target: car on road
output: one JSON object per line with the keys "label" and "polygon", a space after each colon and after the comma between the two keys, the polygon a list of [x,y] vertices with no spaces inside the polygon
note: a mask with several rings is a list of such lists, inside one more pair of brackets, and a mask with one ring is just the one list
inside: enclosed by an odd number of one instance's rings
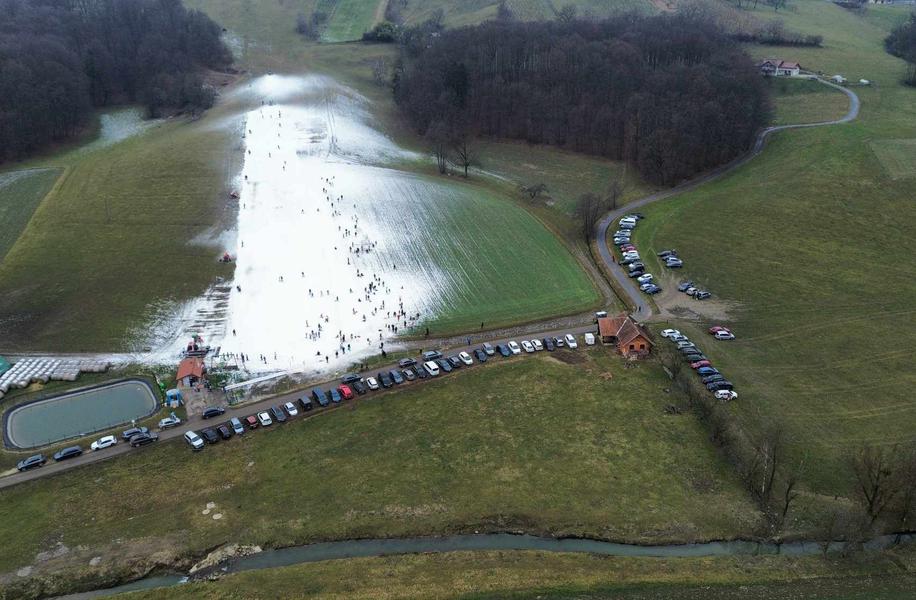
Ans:
{"label": "car on road", "polygon": [[482,347],[482,348],[484,352],[487,356],[494,356],[496,352],[495,348],[489,343],[484,343]]}
{"label": "car on road", "polygon": [[411,367],[417,364],[416,360],[412,358],[404,358],[399,361],[399,367],[403,369],[404,368]]}
{"label": "car on road", "polygon": [[146,427],[134,427],[129,429],[122,432],[121,437],[125,442],[135,435],[142,433],[148,433],[149,429]]}
{"label": "car on road", "polygon": [[711,293],[707,291],[703,290],[702,291],[698,291],[694,296],[695,299],[700,300],[709,299],[707,298],[711,297]]}
{"label": "car on road", "polygon": [[707,376],[712,375],[719,374],[719,371],[713,367],[709,366],[705,367],[701,367],[695,370],[700,376]]}
{"label": "car on road", "polygon": [[342,401],[342,397],[339,392],[336,388],[331,388],[329,392],[331,403],[338,404]]}
{"label": "car on road", "polygon": [[312,396],[315,401],[322,407],[328,406],[329,402],[328,398],[324,391],[319,388],[314,388],[312,391]]}
{"label": "car on road", "polygon": [[223,440],[227,440],[231,438],[233,434],[233,430],[225,423],[220,425],[216,428],[218,434]]}
{"label": "car on road", "polygon": [[202,415],[201,415],[203,419],[209,419],[215,417],[221,416],[225,413],[225,409],[221,407],[208,407],[203,411]]}
{"label": "car on road", "polygon": [[720,340],[735,340],[735,335],[729,331],[725,331],[719,331],[714,334],[715,339]]}
{"label": "car on road", "polygon": [[201,430],[199,435],[209,444],[214,444],[218,443],[219,439],[218,435],[214,429],[209,427]]}
{"label": "car on road", "polygon": [[569,348],[574,349],[578,348],[578,344],[575,337],[569,333],[565,335],[565,340],[566,344]]}
{"label": "car on road", "polygon": [[458,357],[462,363],[468,366],[473,365],[473,360],[468,352],[463,351],[458,354]]}
{"label": "car on road", "polygon": [[654,279],[653,275],[649,273],[646,273],[642,275],[637,277],[637,282],[643,284],[652,282]]}
{"label": "car on road", "polygon": [[657,256],[661,258],[665,259],[671,256],[677,256],[677,251],[673,249],[666,249],[657,253]]}
{"label": "car on road", "polygon": [[354,398],[354,393],[350,386],[345,384],[341,384],[343,385],[338,386],[338,390],[345,401],[346,400],[350,400]]}
{"label": "car on road", "polygon": [[508,346],[510,351],[513,355],[517,355],[521,353],[521,349],[519,345],[516,341],[513,340],[508,342]]}
{"label": "car on road", "polygon": [[723,400],[735,400],[738,396],[737,392],[735,392],[732,390],[723,389],[715,391],[714,395],[716,399]]}
{"label": "car on road", "polygon": [[286,412],[289,417],[294,417],[298,415],[298,410],[293,402],[286,402],[283,406]]}
{"label": "car on road", "polygon": [[270,413],[274,421],[279,423],[283,423],[288,419],[284,411],[279,405],[275,405],[270,408]]}
{"label": "car on road", "polygon": [[474,355],[478,361],[482,363],[487,361],[488,358],[486,353],[481,349],[475,349],[474,351]]}
{"label": "car on road", "polygon": [[58,462],[64,460],[70,459],[79,456],[83,453],[82,448],[78,446],[72,446],[60,450],[53,455],[53,459]]}
{"label": "car on road", "polygon": [[709,360],[704,359],[691,363],[690,366],[693,369],[698,369],[702,367],[707,367],[711,366],[711,364]]}
{"label": "car on road", "polygon": [[46,462],[46,458],[41,454],[36,454],[22,460],[17,463],[17,471],[23,472],[35,468],[42,467]]}
{"label": "car on road", "polygon": [[193,450],[200,450],[204,448],[204,441],[194,430],[190,430],[185,432],[183,436],[186,442],[190,445]]}
{"label": "car on road", "polygon": [[351,388],[359,395],[363,395],[367,393],[368,389],[365,384],[361,381],[357,381],[350,384]]}
{"label": "car on road", "polygon": [[313,410],[313,405],[311,399],[303,397],[299,399],[300,406],[302,407],[303,411],[307,412]]}
{"label": "car on road", "polygon": [[257,418],[260,425],[264,427],[272,425],[272,421],[270,415],[266,411],[257,413]]}
{"label": "car on road", "polygon": [[660,333],[662,337],[669,338],[673,335],[681,335],[681,331],[674,329],[665,329],[660,332]]}
{"label": "car on road", "polygon": [[248,429],[254,429],[258,428],[259,424],[258,420],[256,415],[250,415],[245,417],[244,421]]}
{"label": "car on road", "polygon": [[344,376],[340,381],[344,384],[351,384],[362,381],[362,377],[359,374],[351,373]]}
{"label": "car on road", "polygon": [[504,357],[508,357],[512,354],[510,349],[509,348],[506,344],[499,344],[497,348],[498,348],[499,353]]}
{"label": "car on road", "polygon": [[531,344],[531,342],[527,340],[523,340],[521,343],[522,348],[523,348],[526,353],[531,353],[535,352],[533,344]]}
{"label": "car on road", "polygon": [[370,377],[366,379],[366,384],[369,390],[373,390],[374,391],[379,389],[379,385],[378,381],[374,378]]}
{"label": "car on road", "polygon": [[229,423],[233,431],[237,435],[241,435],[245,433],[245,429],[240,419],[234,417],[230,419]]}
{"label": "car on road", "polygon": [[545,348],[541,340],[535,338],[531,340],[531,343],[536,351],[541,351]]}
{"label": "car on road", "polygon": [[446,373],[450,373],[453,369],[450,362],[445,359],[440,359],[436,361],[440,368],[442,372]]}
{"label": "car on road", "polygon": [[159,436],[157,433],[153,432],[138,434],[130,438],[129,443],[131,447],[138,447],[153,443],[159,440]]}
{"label": "car on road", "polygon": [[439,366],[435,362],[431,361],[424,362],[423,368],[431,378],[439,375],[440,371]]}
{"label": "car on road", "polygon": [[402,371],[402,375],[406,381],[410,382],[416,380],[417,378],[416,372],[411,368],[407,368]]}
{"label": "car on road", "polygon": [[544,346],[546,350],[551,352],[555,350],[556,348],[555,343],[553,339],[549,337],[547,337],[543,339]]}
{"label": "car on road", "polygon": [[591,345],[595,345],[596,341],[595,335],[590,332],[588,332],[584,334],[584,338],[586,345],[591,346]]}
{"label": "car on road", "polygon": [[158,424],[160,430],[163,430],[175,427],[181,424],[182,420],[173,413],[166,417],[160,420]]}
{"label": "car on road", "polygon": [[398,370],[394,369],[389,372],[390,378],[395,385],[399,385],[404,383],[404,379],[401,373]]}
{"label": "car on road", "polygon": [[676,257],[668,257],[665,261],[665,266],[669,268],[679,268],[683,266],[683,261]]}
{"label": "car on road", "polygon": [[681,282],[677,287],[677,290],[681,292],[686,292],[686,290],[694,286],[693,282],[689,280]]}
{"label": "car on road", "polygon": [[441,359],[443,357],[442,353],[436,350],[433,350],[424,352],[422,356],[424,361],[428,361]]}
{"label": "car on road", "polygon": [[114,435],[109,435],[101,438],[91,443],[90,448],[93,451],[95,451],[111,447],[117,444],[117,440]]}

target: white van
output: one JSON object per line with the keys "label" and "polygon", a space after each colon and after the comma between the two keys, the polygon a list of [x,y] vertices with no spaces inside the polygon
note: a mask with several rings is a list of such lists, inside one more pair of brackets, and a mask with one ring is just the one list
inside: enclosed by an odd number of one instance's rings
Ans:
{"label": "white van", "polygon": [[431,361],[426,361],[423,366],[427,373],[432,377],[439,376],[439,366],[435,362]]}
{"label": "white van", "polygon": [[204,441],[196,432],[192,431],[188,431],[184,433],[184,438],[193,450],[198,450],[203,449],[204,445]]}
{"label": "white van", "polygon": [[590,346],[595,345],[596,341],[594,334],[588,332],[584,334],[584,338],[586,345]]}

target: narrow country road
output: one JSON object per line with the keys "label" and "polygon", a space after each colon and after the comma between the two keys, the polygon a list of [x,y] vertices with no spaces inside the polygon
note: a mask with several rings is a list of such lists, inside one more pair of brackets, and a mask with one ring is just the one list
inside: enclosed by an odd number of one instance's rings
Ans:
{"label": "narrow country road", "polygon": [[841,91],[848,96],[850,103],[848,113],[839,119],[812,123],[771,126],[760,131],[751,150],[731,162],[704,173],[695,178],[671,188],[640,198],[606,214],[597,226],[597,236],[599,252],[605,267],[617,283],[619,288],[626,294],[628,303],[632,310],[631,315],[638,321],[643,321],[652,316],[653,310],[647,301],[648,297],[640,291],[620,265],[613,259],[613,250],[607,245],[607,234],[611,224],[624,215],[649,204],[664,200],[691,190],[731,172],[743,165],[762,152],[769,135],[782,130],[817,127],[847,123],[858,117],[860,106],[859,98],[852,90],[818,78],[818,82]]}

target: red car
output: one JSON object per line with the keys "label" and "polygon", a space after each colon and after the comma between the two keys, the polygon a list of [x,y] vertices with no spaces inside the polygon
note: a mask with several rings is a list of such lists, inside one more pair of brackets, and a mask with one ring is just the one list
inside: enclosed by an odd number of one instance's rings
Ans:
{"label": "red car", "polygon": [[620,249],[622,252],[631,251],[636,251],[636,247],[631,244],[620,245]]}
{"label": "red car", "polygon": [[351,389],[348,385],[341,385],[337,388],[339,392],[345,400],[349,400],[355,397]]}
{"label": "red car", "polygon": [[709,328],[708,333],[714,336],[717,332],[722,331],[730,332],[731,331],[727,328],[722,326],[714,326]]}
{"label": "red car", "polygon": [[692,369],[698,369],[702,367],[707,367],[711,366],[711,365],[710,361],[706,360],[701,360],[690,364]]}
{"label": "red car", "polygon": [[245,417],[244,421],[246,425],[249,429],[256,429],[259,425],[256,415],[250,415]]}

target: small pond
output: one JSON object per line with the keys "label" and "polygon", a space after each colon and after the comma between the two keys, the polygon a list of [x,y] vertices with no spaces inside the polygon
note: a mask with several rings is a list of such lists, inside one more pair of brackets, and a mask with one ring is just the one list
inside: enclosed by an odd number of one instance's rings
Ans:
{"label": "small pond", "polygon": [[30,448],[48,445],[62,440],[84,436],[148,416],[158,408],[157,396],[147,382],[135,379],[118,381],[81,389],[25,403],[15,407],[7,413],[5,419],[4,436],[6,445],[21,448]]}

